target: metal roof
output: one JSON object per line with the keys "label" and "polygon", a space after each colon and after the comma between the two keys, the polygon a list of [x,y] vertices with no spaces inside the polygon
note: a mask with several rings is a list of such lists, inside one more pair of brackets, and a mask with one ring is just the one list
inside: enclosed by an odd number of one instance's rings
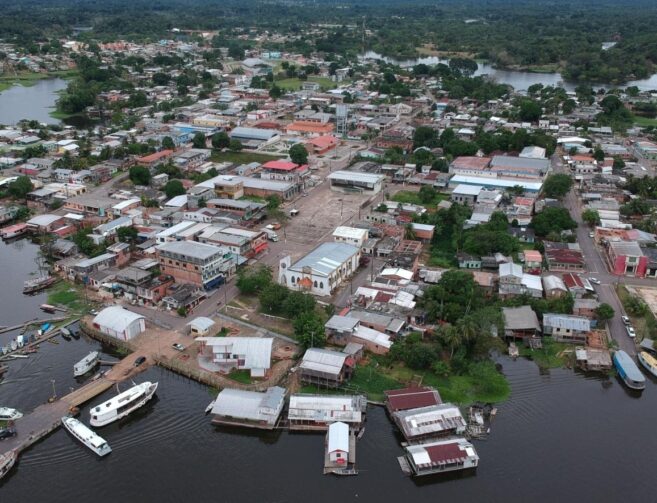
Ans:
{"label": "metal roof", "polygon": [[465,431],[466,423],[458,407],[449,403],[431,406],[394,412],[394,416],[398,424],[407,438],[411,438],[424,435],[433,434],[438,434],[450,430],[454,430],[457,434]]}
{"label": "metal roof", "polygon": [[349,452],[349,427],[346,423],[340,422],[336,422],[329,425],[328,432],[328,452],[340,451],[345,452]]}
{"label": "metal roof", "polygon": [[327,178],[331,180],[344,180],[361,182],[366,183],[375,184],[380,182],[385,179],[385,175],[376,174],[359,172],[342,170],[332,172]]}
{"label": "metal roof", "polygon": [[212,347],[213,354],[220,354],[229,353],[244,356],[245,363],[242,367],[248,369],[268,369],[271,365],[271,357],[273,338],[247,337],[203,337],[195,339]]}
{"label": "metal roof", "polygon": [[543,326],[556,328],[574,330],[582,332],[586,332],[590,331],[590,320],[584,317],[553,313],[545,313],[543,316]]}
{"label": "metal roof", "polygon": [[205,317],[200,316],[194,319],[187,324],[188,325],[204,331],[210,330],[209,329],[216,324],[212,319]]}
{"label": "metal roof", "polygon": [[514,308],[502,308],[502,311],[505,322],[505,328],[511,330],[520,329],[518,330],[529,329],[533,329],[540,330],[540,326],[536,314],[530,306],[522,306]]}
{"label": "metal roof", "polygon": [[365,396],[359,395],[323,395],[301,394],[294,394],[290,396],[288,416],[290,420],[308,420],[320,422],[332,422],[341,421],[349,423],[352,422],[360,423],[367,404]]}
{"label": "metal roof", "polygon": [[192,257],[197,259],[204,260],[222,254],[222,250],[217,247],[207,244],[191,241],[175,241],[173,242],[161,244],[156,247],[159,251],[167,253],[172,253],[188,257]]}
{"label": "metal roof", "polygon": [[307,267],[312,269],[313,274],[325,276],[327,277],[340,267],[346,262],[359,252],[359,249],[346,243],[329,242],[321,244],[298,261],[289,268],[296,272],[301,272],[302,268]]}
{"label": "metal roof", "polygon": [[355,318],[346,316],[337,315],[333,315],[325,324],[325,328],[344,332],[345,331],[353,331],[359,324],[359,320]]}
{"label": "metal roof", "polygon": [[348,356],[347,354],[331,350],[316,348],[309,348],[305,353],[299,368],[303,369],[312,370],[329,374],[339,375],[344,365],[345,360]]}
{"label": "metal roof", "polygon": [[93,323],[101,327],[109,329],[115,332],[123,332],[134,322],[145,317],[141,315],[128,310],[120,306],[110,306],[100,311],[93,320]]}
{"label": "metal roof", "polygon": [[282,409],[286,392],[285,389],[278,387],[271,387],[265,392],[257,392],[232,389],[224,389],[218,394],[211,412],[216,415],[225,416],[237,419],[243,419],[255,421],[264,421],[271,425],[276,423]]}

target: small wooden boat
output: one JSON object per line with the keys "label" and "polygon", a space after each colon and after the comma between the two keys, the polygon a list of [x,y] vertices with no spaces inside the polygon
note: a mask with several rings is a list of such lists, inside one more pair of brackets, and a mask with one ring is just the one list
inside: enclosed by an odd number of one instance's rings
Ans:
{"label": "small wooden boat", "polygon": [[15,450],[13,450],[5,454],[0,454],[0,479],[2,479],[11,469],[14,465],[16,461],[17,456]]}
{"label": "small wooden boat", "polygon": [[67,328],[63,327],[60,330],[61,335],[65,340],[70,341],[71,339],[71,333]]}
{"label": "small wooden boat", "polygon": [[515,359],[519,356],[519,350],[517,346],[514,342],[510,342],[508,350],[509,356],[510,356]]}
{"label": "small wooden boat", "polygon": [[54,306],[47,304],[42,304],[40,307],[41,310],[45,312],[47,312],[53,314],[57,311],[57,308]]}
{"label": "small wooden boat", "polygon": [[638,360],[641,364],[649,373],[655,377],[657,377],[657,359],[648,353],[646,352],[640,352],[638,355]]}
{"label": "small wooden boat", "polygon": [[24,281],[23,294],[29,294],[36,293],[49,287],[56,283],[60,279],[56,276],[44,276],[30,280]]}

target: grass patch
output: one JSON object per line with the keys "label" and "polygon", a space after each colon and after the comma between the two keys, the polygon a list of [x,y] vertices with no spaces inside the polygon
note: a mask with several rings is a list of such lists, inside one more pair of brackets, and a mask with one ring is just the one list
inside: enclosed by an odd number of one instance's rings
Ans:
{"label": "grass patch", "polygon": [[58,77],[66,79],[73,77],[78,74],[76,70],[67,70],[63,71],[57,71],[45,73],[37,72],[20,72],[16,74],[8,74],[0,76],[0,92],[10,88],[16,85],[21,85],[26,87],[35,85],[40,80]]}
{"label": "grass patch", "polygon": [[348,385],[348,389],[360,392],[365,393],[369,399],[374,401],[383,402],[385,390],[396,389],[403,387],[402,383],[390,376],[380,371],[375,362],[370,362],[369,364],[357,367]]}
{"label": "grass patch", "polygon": [[213,151],[210,160],[214,162],[231,162],[239,165],[242,164],[247,164],[252,162],[265,163],[272,160],[276,160],[280,158],[280,156],[263,154],[252,152],[231,152],[229,151],[225,152]]}
{"label": "grass patch", "polygon": [[[656,339],[651,335],[657,333],[657,321],[654,316],[649,307],[645,304],[641,298],[630,293],[624,285],[619,285],[616,289],[617,294],[623,306],[625,312],[634,328],[637,335],[636,340],[640,343],[644,338],[651,339]],[[636,308],[644,306],[641,310],[644,314],[637,314]]]}
{"label": "grass patch", "polygon": [[240,383],[247,384],[251,384],[252,380],[251,381],[250,370],[235,370],[228,374],[228,378]]}
{"label": "grass patch", "polygon": [[[297,78],[285,78],[287,79],[276,80],[275,83],[278,87],[291,91],[296,91],[300,89],[303,81]],[[337,83],[326,77],[309,76],[307,80],[309,82],[314,82],[318,83],[323,90],[333,89],[337,87]],[[347,83],[346,79],[343,83]]]}
{"label": "grass patch", "polygon": [[56,109],[50,112],[49,111],[49,116],[56,119],[62,120],[67,119],[77,114],[69,114]]}
{"label": "grass patch", "polygon": [[633,118],[633,122],[637,125],[643,127],[653,126],[657,126],[657,118],[651,118],[634,115]]}
{"label": "grass patch", "polygon": [[[447,199],[448,195],[441,193],[436,193],[432,200],[428,202],[423,202],[420,198],[419,193],[414,191],[406,191],[402,190],[392,195],[389,201],[391,201],[408,204],[414,204],[427,207],[428,208],[434,208],[442,201]],[[393,207],[395,206],[389,202],[384,203],[389,207]]]}
{"label": "grass patch", "polygon": [[66,307],[72,311],[82,312],[87,310],[89,306],[85,303],[84,294],[82,288],[66,281],[60,281],[47,290],[48,292],[47,302],[52,305]]}
{"label": "grass patch", "polygon": [[574,363],[574,345],[566,343],[561,343],[553,341],[550,337],[543,337],[543,348],[534,350],[530,348],[526,347],[522,344],[518,345],[519,352],[520,356],[528,358],[534,361],[541,369],[560,368],[570,366]]}

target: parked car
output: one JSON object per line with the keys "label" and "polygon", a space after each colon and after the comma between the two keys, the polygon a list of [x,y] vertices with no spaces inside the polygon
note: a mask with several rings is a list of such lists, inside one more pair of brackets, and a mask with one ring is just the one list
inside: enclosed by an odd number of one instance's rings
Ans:
{"label": "parked car", "polygon": [[629,337],[634,338],[636,337],[636,334],[634,328],[631,326],[627,326],[626,329],[629,336]]}
{"label": "parked car", "polygon": [[146,357],[144,356],[139,356],[135,361],[134,366],[137,367],[141,365],[146,361]]}
{"label": "parked car", "polygon": [[630,325],[630,318],[624,315],[620,317],[625,325]]}
{"label": "parked car", "polygon": [[591,277],[590,279],[589,277],[589,281],[594,284],[599,285],[602,283],[596,278]]}
{"label": "parked car", "polygon": [[4,429],[0,429],[0,440],[4,440],[5,439],[10,438],[16,435],[16,431],[12,429],[2,428]]}
{"label": "parked car", "polygon": [[175,349],[179,351],[184,351],[185,347],[181,344],[177,343],[173,343],[172,346]]}
{"label": "parked car", "polygon": [[595,233],[594,232],[590,232],[589,235],[590,238],[594,238],[595,237]]}

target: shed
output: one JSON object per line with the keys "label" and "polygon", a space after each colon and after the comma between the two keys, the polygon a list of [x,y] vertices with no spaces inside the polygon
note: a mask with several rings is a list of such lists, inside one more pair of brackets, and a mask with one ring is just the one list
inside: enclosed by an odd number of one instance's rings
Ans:
{"label": "shed", "polygon": [[340,422],[336,422],[329,425],[328,432],[328,450],[329,460],[338,464],[347,463],[349,452],[349,427],[346,423]]}
{"label": "shed", "polygon": [[197,317],[187,324],[188,328],[189,326],[190,333],[193,337],[202,336],[207,336],[210,332],[213,327],[214,327],[215,323],[212,319],[205,317]]}
{"label": "shed", "polygon": [[138,314],[118,306],[111,306],[102,310],[93,320],[93,327],[103,333],[112,337],[123,340],[129,340],[137,336],[145,330],[145,320],[144,316]]}

